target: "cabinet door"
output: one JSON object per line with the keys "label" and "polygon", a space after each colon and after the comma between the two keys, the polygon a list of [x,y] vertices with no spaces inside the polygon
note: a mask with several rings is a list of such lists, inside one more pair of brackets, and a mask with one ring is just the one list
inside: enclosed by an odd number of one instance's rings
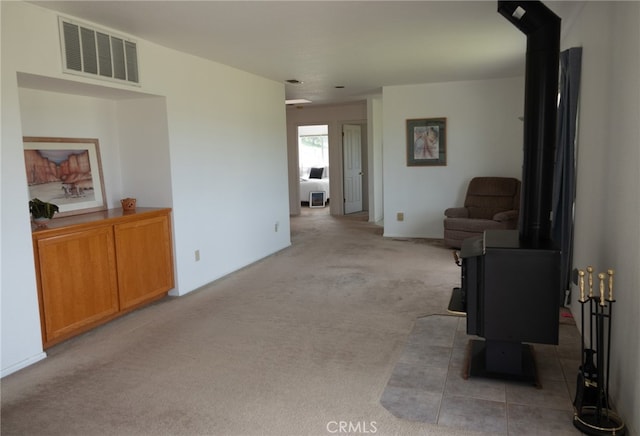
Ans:
{"label": "cabinet door", "polygon": [[172,253],[169,220],[169,215],[162,216],[115,225],[116,250],[120,303],[121,311],[167,293],[174,286]]}
{"label": "cabinet door", "polygon": [[113,231],[110,225],[38,240],[37,245],[40,274],[40,278],[45,330],[45,338],[47,342],[68,337],[118,312],[119,308]]}

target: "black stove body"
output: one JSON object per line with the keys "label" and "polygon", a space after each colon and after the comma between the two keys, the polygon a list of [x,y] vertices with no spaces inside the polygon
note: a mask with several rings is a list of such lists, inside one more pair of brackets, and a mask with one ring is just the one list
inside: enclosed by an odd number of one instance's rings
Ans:
{"label": "black stove body", "polygon": [[522,343],[558,344],[559,304],[557,291],[560,281],[560,252],[551,245],[530,247],[519,239],[517,230],[486,231],[483,237],[470,238],[464,241],[460,255],[462,262],[462,292],[466,297],[467,333],[485,338],[485,341],[471,340],[469,376],[507,376],[536,382],[535,364],[530,346]]}

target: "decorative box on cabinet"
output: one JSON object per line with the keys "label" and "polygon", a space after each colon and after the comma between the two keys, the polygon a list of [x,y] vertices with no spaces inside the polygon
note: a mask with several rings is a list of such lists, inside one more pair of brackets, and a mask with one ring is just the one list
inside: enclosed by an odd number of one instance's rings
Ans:
{"label": "decorative box on cabinet", "polygon": [[163,297],[174,287],[170,216],[171,209],[138,208],[134,214],[117,209],[51,220],[47,228],[38,228],[33,230],[33,240],[43,340],[45,348],[95,327],[127,312]]}

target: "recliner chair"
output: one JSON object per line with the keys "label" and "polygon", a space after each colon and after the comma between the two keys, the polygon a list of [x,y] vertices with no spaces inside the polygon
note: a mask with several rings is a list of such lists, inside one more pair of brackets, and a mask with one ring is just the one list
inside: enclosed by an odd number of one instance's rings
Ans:
{"label": "recliner chair", "polygon": [[496,177],[475,177],[469,183],[463,207],[453,207],[445,210],[444,229],[444,242],[448,247],[460,248],[464,239],[474,236],[482,235],[485,230],[492,229],[516,229],[518,225],[518,220],[520,201],[520,181],[514,178]]}

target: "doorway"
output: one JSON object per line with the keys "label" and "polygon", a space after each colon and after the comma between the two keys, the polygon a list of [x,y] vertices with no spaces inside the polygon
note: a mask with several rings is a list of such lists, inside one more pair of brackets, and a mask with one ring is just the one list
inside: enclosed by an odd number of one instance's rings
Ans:
{"label": "doorway", "polygon": [[[330,200],[329,177],[329,126],[325,124],[319,124],[317,125],[304,125],[298,126],[298,156],[300,188],[300,201],[303,205],[307,204],[311,207],[325,207],[326,203]],[[313,195],[317,196],[323,192],[321,206],[315,200],[312,205],[311,196]]]}

